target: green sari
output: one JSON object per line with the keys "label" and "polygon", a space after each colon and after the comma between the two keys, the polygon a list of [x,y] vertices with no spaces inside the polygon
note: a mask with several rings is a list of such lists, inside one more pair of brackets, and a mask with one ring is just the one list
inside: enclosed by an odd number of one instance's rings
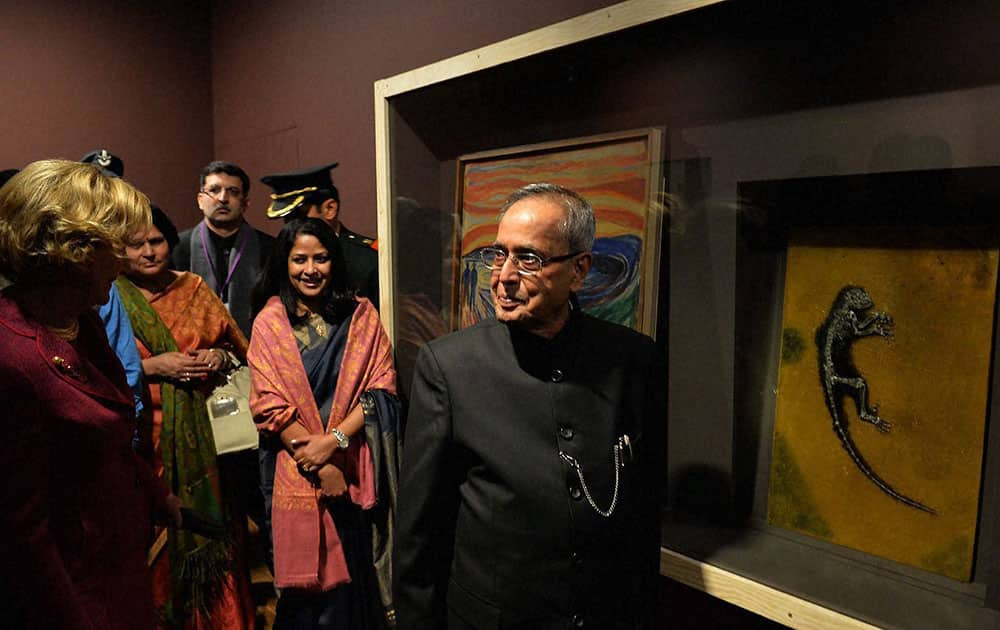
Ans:
{"label": "green sari", "polygon": [[[160,435],[160,447],[164,470],[164,484],[188,507],[219,522],[224,522],[222,506],[218,498],[218,473],[214,441],[207,413],[204,394],[193,385],[187,386],[164,380],[160,385],[162,404],[162,427]],[[199,611],[208,613],[232,564],[233,552],[231,540],[209,540],[183,529],[170,528],[168,532],[167,545],[173,596],[161,613],[163,622],[169,626],[182,626],[185,620]],[[178,352],[179,348],[171,332],[138,288],[122,275],[115,282],[137,338],[155,355],[167,352]]]}

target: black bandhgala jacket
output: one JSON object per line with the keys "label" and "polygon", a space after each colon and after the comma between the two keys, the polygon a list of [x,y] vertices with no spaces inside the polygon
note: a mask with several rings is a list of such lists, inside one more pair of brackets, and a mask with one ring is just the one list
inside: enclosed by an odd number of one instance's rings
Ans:
{"label": "black bandhgala jacket", "polygon": [[[665,468],[665,367],[650,338],[626,328],[575,312],[563,330],[549,341],[492,320],[428,343],[418,356],[405,437],[395,557],[397,620],[400,628],[638,628],[655,603],[660,541],[659,503]],[[600,516],[591,503],[607,511],[615,491],[614,443],[625,434],[630,440],[632,454],[624,453],[617,502],[611,517]],[[579,462],[585,485],[572,465],[561,452]]]}

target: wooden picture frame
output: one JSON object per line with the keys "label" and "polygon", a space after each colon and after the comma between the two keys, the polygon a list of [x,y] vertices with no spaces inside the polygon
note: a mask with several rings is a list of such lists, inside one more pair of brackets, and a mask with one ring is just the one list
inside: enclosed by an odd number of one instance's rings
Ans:
{"label": "wooden picture frame", "polygon": [[461,155],[457,162],[456,211],[458,218],[454,264],[451,329],[456,330],[493,316],[493,307],[489,289],[490,271],[479,262],[479,250],[494,243],[500,208],[509,194],[528,183],[547,182],[564,186],[581,194],[593,205],[597,229],[593,252],[594,265],[578,296],[581,308],[592,315],[627,326],[653,336],[655,332],[663,206],[662,146],[663,129],[653,127]]}

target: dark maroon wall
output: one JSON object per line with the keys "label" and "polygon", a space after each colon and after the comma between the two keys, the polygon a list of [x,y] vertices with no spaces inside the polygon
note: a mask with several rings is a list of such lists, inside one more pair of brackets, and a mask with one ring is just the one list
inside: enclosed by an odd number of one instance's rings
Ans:
{"label": "dark maroon wall", "polygon": [[63,0],[0,2],[0,39],[4,57],[0,83],[3,97],[0,101],[0,168],[21,167],[34,160],[52,157],[77,159],[93,148],[108,147],[125,160],[127,178],[182,222],[188,222],[198,213],[194,201],[198,170],[211,158],[213,146],[209,11],[204,2],[139,3],[126,0],[111,0],[94,3],[76,3]]}
{"label": "dark maroon wall", "polygon": [[219,0],[213,4],[212,56],[213,60],[215,155],[240,163],[255,181],[250,213],[251,221],[260,226],[268,190],[257,182],[263,174],[339,160],[340,166],[333,174],[341,192],[344,222],[356,231],[375,234],[374,82],[451,56],[613,4],[615,0],[444,0],[405,3],[398,0],[368,0],[361,2],[310,0],[287,2]]}
{"label": "dark maroon wall", "polygon": [[78,158],[91,149],[106,146],[125,159],[126,177],[169,212],[183,229],[199,219],[194,197],[198,172],[210,159],[227,159],[243,165],[252,177],[250,221],[275,232],[262,218],[268,192],[258,181],[263,174],[331,161],[342,162],[334,177],[341,190],[345,222],[356,230],[375,234],[373,86],[374,81],[612,4],[615,0],[436,0],[431,2],[302,0],[290,2],[216,0],[213,4],[188,0],[166,3],[139,3],[128,0],[109,0],[98,3],[71,3],[60,0],[36,0],[32,2],[0,2],[0,40],[4,54],[0,106],[0,170],[48,157]]}

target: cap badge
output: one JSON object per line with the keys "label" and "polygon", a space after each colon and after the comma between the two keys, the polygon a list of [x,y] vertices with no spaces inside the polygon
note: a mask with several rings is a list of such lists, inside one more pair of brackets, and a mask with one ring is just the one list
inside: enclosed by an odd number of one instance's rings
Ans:
{"label": "cap badge", "polygon": [[107,168],[111,165],[112,158],[111,154],[105,149],[101,149],[97,154],[95,158],[96,163],[103,168]]}

